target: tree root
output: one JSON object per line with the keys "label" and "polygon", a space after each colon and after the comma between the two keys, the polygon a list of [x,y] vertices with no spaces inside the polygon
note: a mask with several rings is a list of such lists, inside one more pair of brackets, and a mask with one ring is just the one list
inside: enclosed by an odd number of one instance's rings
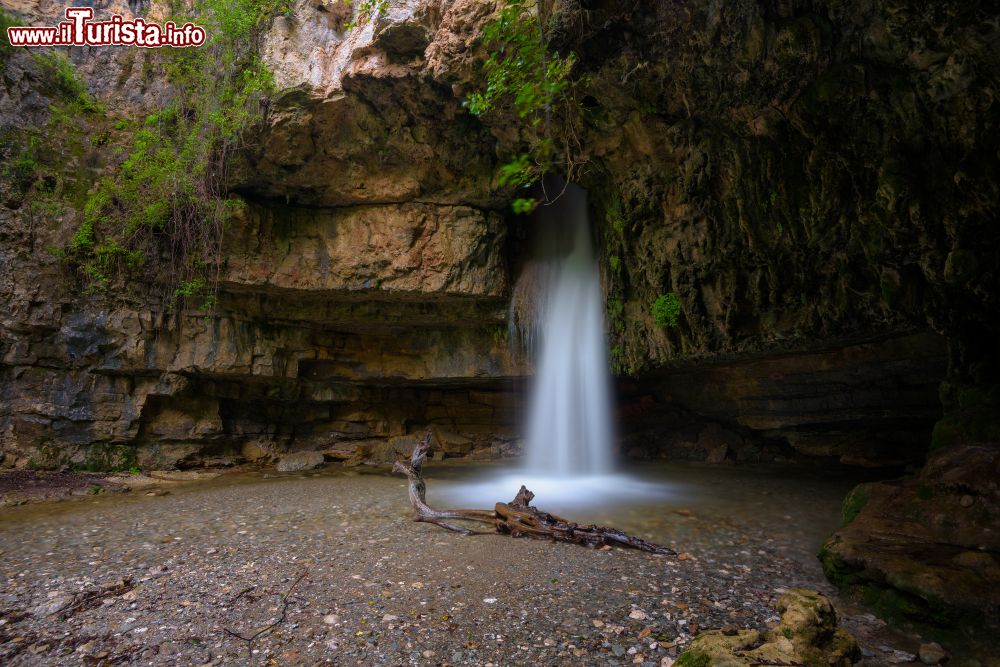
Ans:
{"label": "tree root", "polygon": [[[598,547],[605,546],[627,547],[662,555],[677,555],[674,550],[627,534],[617,529],[591,525],[581,526],[565,519],[542,511],[529,505],[534,496],[523,484],[514,499],[508,503],[497,502],[493,511],[473,509],[435,510],[426,504],[426,484],[422,477],[422,467],[431,449],[431,434],[429,431],[414,449],[409,462],[397,461],[392,470],[406,475],[409,481],[409,499],[415,511],[415,521],[431,523],[445,529],[466,535],[505,534],[515,537],[524,536],[541,539],[548,539]],[[451,521],[460,521],[493,525],[493,530],[475,530],[458,525]]]}

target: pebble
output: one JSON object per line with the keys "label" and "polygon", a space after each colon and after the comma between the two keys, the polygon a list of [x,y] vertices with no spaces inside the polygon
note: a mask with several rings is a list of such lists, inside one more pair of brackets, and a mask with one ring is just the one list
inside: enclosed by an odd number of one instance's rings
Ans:
{"label": "pebble", "polygon": [[908,652],[883,646],[879,648],[885,653],[885,660],[890,663],[897,664],[913,662],[917,660],[917,656]]}
{"label": "pebble", "polygon": [[[254,664],[435,664],[645,664],[670,667],[697,629],[762,627],[773,617],[774,590],[826,585],[814,554],[824,535],[807,533],[811,512],[837,518],[847,486],[813,480],[768,478],[781,506],[752,504],[760,495],[760,479],[755,473],[727,470],[724,484],[710,476],[704,495],[729,494],[730,505],[698,504],[696,521],[671,511],[584,515],[578,519],[614,526],[684,550],[685,559],[669,559],[623,549],[602,551],[505,536],[459,537],[410,520],[403,480],[374,473],[228,482],[223,478],[156,499],[138,495],[97,503],[64,503],[48,508],[26,508],[24,518],[5,516],[1,525],[0,608],[13,611],[70,603],[77,592],[99,590],[125,577],[148,582],[69,615],[29,616],[3,626],[3,637],[27,637],[20,647],[0,638],[0,664],[12,664],[12,652],[45,645],[44,664],[65,667],[103,660],[96,655],[129,655],[136,664],[248,664],[247,643],[226,633],[252,634],[282,617],[284,597],[295,583],[283,621],[253,640]],[[774,521],[793,507],[799,522]]]}
{"label": "pebble", "polygon": [[920,661],[926,665],[936,665],[942,662],[947,658],[947,654],[941,646],[935,642],[921,644],[918,651]]}

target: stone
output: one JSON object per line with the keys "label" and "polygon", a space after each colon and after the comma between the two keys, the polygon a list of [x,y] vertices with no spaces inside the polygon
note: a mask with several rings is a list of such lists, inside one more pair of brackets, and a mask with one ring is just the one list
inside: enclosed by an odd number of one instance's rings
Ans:
{"label": "stone", "polygon": [[860,657],[860,650],[854,638],[839,625],[836,613],[829,599],[817,592],[805,589],[791,589],[780,596],[775,606],[781,615],[780,622],[770,631],[763,635],[755,630],[735,630],[728,627],[723,630],[708,631],[697,635],[677,660],[678,665],[710,664],[737,667],[764,664],[819,664],[840,667],[851,667]]}
{"label": "stone", "polygon": [[241,447],[240,452],[243,458],[251,462],[258,462],[268,460],[271,456],[270,450],[265,443],[258,441],[245,442]]}
{"label": "stone", "polygon": [[920,645],[918,652],[919,659],[923,664],[932,666],[943,662],[948,656],[947,652],[936,642],[928,642]]}
{"label": "stone", "polygon": [[[1000,551],[1000,535],[993,529],[1000,514],[1000,489],[995,472],[1000,468],[1000,447],[980,444],[959,446],[933,452],[919,477],[897,483],[872,483],[864,486],[864,498],[844,513],[849,522],[832,535],[819,555],[827,576],[840,587],[877,601],[881,615],[893,618],[921,619],[931,623],[954,623],[954,617],[985,618],[1000,602],[1000,565],[992,554]],[[919,555],[933,551],[945,543],[958,552],[946,558],[925,559]],[[961,495],[974,490],[977,500],[975,512],[961,509]],[[852,492],[848,502],[858,501],[859,495]]]}
{"label": "stone", "polygon": [[294,472],[314,469],[320,466],[324,463],[324,458],[321,452],[296,452],[282,455],[276,466],[277,472]]}
{"label": "stone", "polygon": [[441,429],[435,429],[434,433],[438,444],[445,453],[451,455],[465,455],[473,449],[473,441],[469,438]]}
{"label": "stone", "polygon": [[72,603],[73,599],[72,595],[61,591],[54,591],[49,593],[49,598],[46,602],[34,607],[30,610],[33,615],[40,616],[49,616],[55,614],[64,609]]}

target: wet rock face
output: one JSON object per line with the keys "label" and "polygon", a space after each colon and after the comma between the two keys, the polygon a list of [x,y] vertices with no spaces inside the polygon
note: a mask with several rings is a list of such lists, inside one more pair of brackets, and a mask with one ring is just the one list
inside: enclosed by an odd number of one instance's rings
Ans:
{"label": "wet rock face", "polygon": [[868,467],[922,465],[935,423],[941,416],[938,388],[947,364],[945,341],[930,331],[787,355],[775,355],[705,364],[680,365],[623,385],[623,424],[630,447],[640,448],[635,454],[680,459],[747,462],[820,458],[848,465]]}
{"label": "wet rock face", "polygon": [[[650,3],[626,16],[616,16],[609,2],[591,4],[587,23],[605,26],[589,33],[577,51],[595,69],[591,126],[604,137],[586,144],[605,170],[595,176],[592,191],[625,232],[606,226],[607,254],[620,257],[619,270],[609,269],[610,290],[622,300],[624,316],[615,328],[625,367],[706,353],[781,347],[798,340],[886,328],[910,322],[928,322],[970,353],[985,354],[974,332],[995,329],[997,258],[983,251],[982,238],[996,239],[995,212],[988,203],[999,195],[994,137],[1000,124],[994,101],[998,56],[989,43],[988,17],[982,8],[954,5],[932,15],[894,2],[845,3]],[[649,308],[660,293],[677,293],[684,311],[677,329],[656,328]]]}

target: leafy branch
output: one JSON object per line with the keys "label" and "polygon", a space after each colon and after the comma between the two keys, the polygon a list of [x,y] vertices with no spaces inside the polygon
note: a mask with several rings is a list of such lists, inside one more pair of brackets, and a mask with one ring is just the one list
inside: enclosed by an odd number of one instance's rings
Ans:
{"label": "leafy branch", "polygon": [[[505,0],[496,18],[483,28],[483,38],[490,55],[482,66],[486,88],[469,96],[466,105],[470,113],[479,116],[506,116],[512,110],[521,129],[524,149],[499,168],[498,179],[501,186],[524,188],[537,182],[556,166],[566,169],[568,178],[574,164],[569,147],[579,113],[574,94],[576,85],[571,76],[577,58],[572,52],[564,56],[553,50],[545,31],[546,18],[540,0]],[[518,198],[513,201],[513,209],[519,213],[530,212],[539,203],[532,199]],[[559,116],[565,121],[560,127],[554,127],[553,118]]]}
{"label": "leafy branch", "polygon": [[[342,26],[346,30],[352,30],[360,25],[363,25],[381,16],[389,7],[390,0],[361,0],[357,7],[357,11],[351,19]],[[348,4],[353,4],[353,0],[342,0]]]}

